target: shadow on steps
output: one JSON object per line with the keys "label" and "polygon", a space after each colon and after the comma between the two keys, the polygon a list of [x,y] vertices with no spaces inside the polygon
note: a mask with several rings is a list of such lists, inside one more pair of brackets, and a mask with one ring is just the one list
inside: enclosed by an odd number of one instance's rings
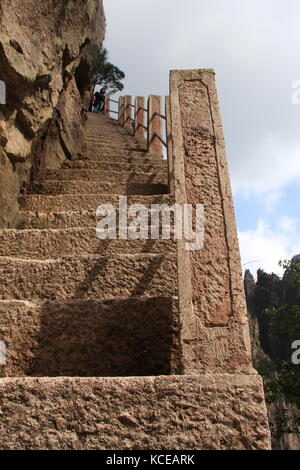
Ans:
{"label": "shadow on steps", "polygon": [[[0,306],[1,311],[0,332],[7,347],[7,362],[5,375],[11,377],[34,376],[103,376],[134,376],[167,375],[178,372],[178,321],[176,300],[164,297],[144,298],[116,299],[104,301],[91,300],[74,300],[63,302],[56,301],[37,304],[13,301]],[[12,311],[18,311],[18,318],[27,318],[27,322],[12,322]],[[13,327],[5,331],[3,325],[4,319],[13,323]]]}

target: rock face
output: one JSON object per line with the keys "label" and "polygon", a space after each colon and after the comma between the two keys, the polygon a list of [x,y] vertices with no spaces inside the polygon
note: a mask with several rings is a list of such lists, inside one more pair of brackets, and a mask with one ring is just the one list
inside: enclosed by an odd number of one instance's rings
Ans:
{"label": "rock face", "polygon": [[[289,275],[284,275],[283,280],[274,274],[268,274],[261,270],[258,270],[256,284],[253,277],[249,271],[246,271],[244,281],[247,304],[251,323],[257,323],[258,329],[257,328],[258,335],[253,340],[258,340],[257,346],[274,361],[281,364],[284,361],[290,361],[291,355],[291,346],[289,342],[284,340],[280,342],[272,337],[270,329],[270,320],[265,311],[267,308],[278,307],[288,304],[300,305],[300,300],[299,295],[290,282]],[[297,257],[293,257],[292,262],[296,264]],[[259,352],[257,348],[254,352],[256,356]],[[252,340],[252,349],[254,344]]]}
{"label": "rock face", "polygon": [[[286,274],[281,280],[276,274],[268,274],[261,270],[257,271],[257,281],[255,282],[251,273],[247,270],[244,277],[244,285],[248,310],[253,360],[255,366],[259,372],[264,378],[265,383],[276,374],[277,367],[284,362],[291,362],[291,342],[282,338],[274,338],[271,333],[270,323],[270,319],[265,312],[267,308],[278,307],[288,304],[300,305],[299,293],[292,286],[290,280],[290,275]],[[291,450],[300,450],[300,436],[299,431],[295,432],[295,426],[291,426],[290,424],[284,428],[293,428],[293,432],[282,432],[272,435],[272,446],[274,449]],[[272,429],[278,425],[278,421],[282,415],[291,417],[295,417],[299,416],[299,410],[293,405],[281,401],[277,401],[267,405],[269,421]],[[295,264],[300,264],[300,255],[297,255],[292,258],[292,262]]]}
{"label": "rock face", "polygon": [[0,0],[0,80],[6,84],[6,105],[0,105],[0,227],[16,227],[19,214],[18,198],[21,187],[29,182],[42,180],[46,168],[58,169],[66,158],[73,160],[78,158],[83,142],[84,109],[89,87],[89,65],[86,59],[86,51],[89,44],[100,44],[104,38],[105,26],[105,19],[101,0],[46,0],[39,6],[34,0],[27,0],[26,5],[20,0]]}

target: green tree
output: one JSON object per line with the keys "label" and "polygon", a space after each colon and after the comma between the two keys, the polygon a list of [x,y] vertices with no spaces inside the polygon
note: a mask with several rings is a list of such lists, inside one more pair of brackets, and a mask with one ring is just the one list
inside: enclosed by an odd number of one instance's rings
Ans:
{"label": "green tree", "polygon": [[[279,437],[284,432],[300,432],[300,365],[293,364],[291,360],[276,364],[276,370],[271,373],[264,376],[266,396],[268,402],[294,405],[299,411],[294,414],[285,410],[284,405],[278,410],[275,420],[271,425],[273,434]],[[287,303],[283,306],[267,309],[266,312],[270,319],[270,337],[279,344],[291,345],[296,340],[300,340],[300,305],[291,302],[287,298]],[[289,279],[289,284],[295,295],[291,297],[295,299],[300,293],[300,265],[292,263],[289,259],[279,263],[285,270],[285,277]],[[291,357],[293,352],[291,347]]]}
{"label": "green tree", "polygon": [[111,94],[115,93],[122,90],[125,86],[121,82],[125,77],[125,73],[116,66],[112,64],[108,61],[108,52],[106,48],[93,46],[89,49],[88,56],[88,60],[91,66],[91,88],[92,94],[97,84],[103,87],[106,87]]}
{"label": "green tree", "polygon": [[[300,340],[300,306],[288,301],[285,305],[268,309],[266,312],[269,317],[271,322],[270,329],[271,336],[276,340],[282,339],[283,341],[291,343],[295,340]],[[285,277],[288,277],[290,285],[294,290],[296,294],[300,295],[300,265],[293,263],[289,260],[279,261],[279,265],[285,269]]]}

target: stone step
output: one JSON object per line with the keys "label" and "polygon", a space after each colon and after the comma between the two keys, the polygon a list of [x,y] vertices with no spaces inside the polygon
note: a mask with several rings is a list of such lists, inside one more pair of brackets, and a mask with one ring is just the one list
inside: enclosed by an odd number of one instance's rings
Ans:
{"label": "stone step", "polygon": [[120,181],[119,183],[115,182],[110,183],[104,181],[100,182],[92,181],[79,181],[81,180],[71,181],[46,180],[41,183],[36,183],[32,185],[31,190],[32,193],[46,195],[73,194],[79,193],[80,194],[93,194],[98,193],[128,195],[145,195],[168,194],[168,185],[163,183],[144,183]]}
{"label": "stone step", "polygon": [[74,161],[66,160],[63,165],[63,169],[80,169],[110,171],[117,171],[121,173],[124,172],[138,171],[147,173],[156,172],[167,172],[168,169],[166,160],[162,161],[147,159],[148,162],[145,162],[139,158],[132,158],[130,163],[123,163],[111,161],[85,160],[78,160]]}
{"label": "stone step", "polygon": [[133,140],[133,138],[132,137],[124,138],[117,138],[113,137],[109,138],[93,137],[88,137],[86,145],[89,146],[115,147],[136,147],[140,145],[143,149],[147,145],[141,145],[141,143],[137,141]]}
{"label": "stone step", "polygon": [[103,134],[95,133],[91,133],[93,134],[86,134],[85,137],[87,142],[90,143],[98,142],[100,143],[104,143],[108,145],[112,144],[115,145],[121,143],[128,144],[141,144],[145,145],[148,143],[144,140],[146,139],[141,139],[136,137],[125,134],[124,135],[120,134],[111,134],[107,133]]}
{"label": "stone step", "polygon": [[133,129],[131,128],[125,128],[117,125],[117,126],[93,125],[89,125],[86,129],[86,136],[100,135],[102,136],[113,135],[134,137]]}
{"label": "stone step", "polygon": [[106,181],[112,184],[121,183],[166,183],[167,177],[166,172],[158,171],[154,171],[151,173],[133,171],[127,171],[123,169],[123,171],[113,171],[113,168],[112,168],[106,171],[95,169],[68,169],[48,170],[46,173],[46,180],[71,181],[97,181],[99,182]]}
{"label": "stone step", "polygon": [[[1,419],[0,448],[7,450],[107,450],[109,456],[113,457],[112,449],[119,451],[131,450],[133,455],[137,455],[137,450],[148,450],[152,455],[154,449],[164,450],[163,454],[168,454],[170,449],[183,451],[178,456],[178,461],[189,449],[192,456],[195,449],[204,450],[265,450],[270,448],[270,439],[262,390],[261,379],[258,374],[224,374],[215,372],[210,374],[148,376],[126,377],[43,377],[7,378],[0,381],[0,391],[2,414]],[[109,345],[110,349],[117,347],[114,343]],[[65,349],[65,341],[60,341]],[[123,355],[127,356],[127,351],[123,351]]]}
{"label": "stone step", "polygon": [[17,228],[21,231],[23,230],[36,229],[42,230],[47,229],[67,229],[75,227],[90,227],[95,228],[97,223],[96,212],[95,210],[91,211],[85,210],[73,210],[75,211],[59,212],[44,212],[40,211],[36,212],[26,211],[21,211]]}
{"label": "stone step", "polygon": [[104,115],[100,115],[95,113],[89,112],[88,115],[88,127],[95,126],[106,126],[110,125],[112,127],[120,127],[119,121],[115,118],[109,117]]}
{"label": "stone step", "polygon": [[[57,212],[44,212],[40,211],[36,212],[26,211],[21,211],[17,229],[20,231],[24,230],[37,229],[41,230],[48,229],[59,229],[82,228],[87,228],[89,227],[95,229],[99,220],[96,216],[96,210],[91,211],[87,210],[73,210],[75,211]],[[151,209],[148,209],[149,221],[151,220],[152,214]],[[171,212],[170,223],[174,224],[174,218]],[[116,207],[116,213],[118,217],[119,212]]]}
{"label": "stone step", "polygon": [[146,163],[153,161],[154,162],[164,162],[163,157],[161,156],[150,154],[144,151],[140,152],[141,151],[132,152],[134,151],[125,151],[121,152],[111,151],[104,151],[99,150],[91,152],[85,152],[81,160],[106,161],[123,163],[127,163],[139,161]]}
{"label": "stone step", "polygon": [[34,303],[23,301],[0,301],[0,336],[6,347],[6,363],[0,374],[7,377],[42,376],[75,376],[79,377],[108,376],[130,376],[165,375],[178,372],[178,354],[175,347],[178,341],[178,314],[176,298],[162,296],[150,298],[144,297],[118,298],[107,300],[90,299]]}
{"label": "stone step", "polygon": [[94,132],[90,134],[85,134],[85,143],[94,142],[102,142],[108,144],[106,145],[124,143],[126,144],[131,143],[139,144],[143,146],[147,146],[147,142],[146,139],[140,138],[130,135],[126,134],[114,133],[105,132],[104,134]]}
{"label": "stone step", "polygon": [[176,255],[147,254],[127,255],[120,255],[114,254],[109,256],[93,255],[78,258],[70,257],[63,257],[58,259],[36,260],[30,260],[11,257],[0,257],[1,300],[53,300],[83,298],[99,298],[104,300],[119,297],[134,297],[139,296],[150,297],[171,296],[177,295],[176,286]]}
{"label": "stone step", "polygon": [[130,132],[127,131],[127,128],[124,128],[120,126],[88,126],[86,129],[85,136],[89,137],[93,136],[97,136],[106,137],[111,135],[114,136],[125,137],[134,138],[134,136],[130,128]]}
{"label": "stone step", "polygon": [[132,142],[139,143],[143,145],[147,145],[147,142],[145,138],[141,138],[133,135],[129,135],[128,133],[110,132],[108,131],[104,133],[103,133],[95,131],[94,132],[88,133],[85,134],[85,141],[89,142],[90,141],[102,141],[110,143],[117,142]]}
{"label": "stone step", "polygon": [[91,155],[101,155],[102,157],[106,155],[125,156],[146,156],[147,152],[147,148],[135,147],[131,146],[125,147],[116,147],[99,145],[97,146],[87,146],[82,152],[83,157],[88,157],[89,159]]}
{"label": "stone step", "polygon": [[114,124],[103,122],[99,125],[99,122],[88,122],[88,126],[86,128],[86,133],[89,134],[94,132],[98,132],[104,134],[107,132],[123,134],[128,134],[128,129],[129,129],[131,135],[132,133],[132,128],[124,128],[126,127],[121,126],[117,123]]}
{"label": "stone step", "polygon": [[101,240],[97,238],[96,227],[98,220],[94,217],[94,223],[93,227],[85,228],[74,227],[66,229],[45,229],[39,230],[35,229],[21,230],[8,229],[4,230],[0,230],[0,256],[6,256],[20,258],[37,259],[58,258],[62,256],[72,256],[77,257],[91,254],[104,255],[121,253],[125,254],[152,253],[159,253],[164,254],[171,253],[175,253],[176,246],[174,240],[150,240],[150,233],[151,227],[149,227],[149,240],[131,240],[111,239]]}
{"label": "stone step", "polygon": [[108,150],[106,151],[113,150],[129,150],[133,149],[133,151],[136,150],[147,150],[147,146],[145,144],[144,146],[137,144],[139,143],[131,142],[126,143],[120,142],[121,143],[115,142],[117,143],[111,142],[101,142],[97,141],[93,142],[89,141],[86,146],[87,150],[89,151],[93,151],[97,149],[98,148],[102,150]]}
{"label": "stone step", "polygon": [[[117,209],[119,202],[119,195],[105,194],[69,194],[53,196],[50,196],[31,194],[21,196],[20,201],[21,207],[26,211],[53,212],[59,212],[85,210],[96,212],[97,207],[102,204],[113,204]],[[128,197],[128,205],[135,204],[143,204],[148,207],[152,204],[173,204],[174,197],[170,195],[157,195],[147,196],[135,195]]]}
{"label": "stone step", "polygon": [[116,132],[120,134],[126,134],[132,136],[134,136],[134,130],[132,126],[126,127],[121,126],[115,119],[114,122],[108,121],[110,122],[104,121],[100,122],[89,122],[87,128],[87,132],[99,132],[106,133],[112,132],[112,133]]}

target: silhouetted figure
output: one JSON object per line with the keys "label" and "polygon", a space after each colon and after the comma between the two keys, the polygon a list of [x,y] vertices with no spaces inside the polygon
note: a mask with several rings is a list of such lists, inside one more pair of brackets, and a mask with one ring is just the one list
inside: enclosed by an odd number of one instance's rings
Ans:
{"label": "silhouetted figure", "polygon": [[100,114],[104,110],[105,98],[107,89],[104,87],[102,88],[101,88],[100,92],[98,91],[94,94],[93,99],[93,112],[96,113]]}

